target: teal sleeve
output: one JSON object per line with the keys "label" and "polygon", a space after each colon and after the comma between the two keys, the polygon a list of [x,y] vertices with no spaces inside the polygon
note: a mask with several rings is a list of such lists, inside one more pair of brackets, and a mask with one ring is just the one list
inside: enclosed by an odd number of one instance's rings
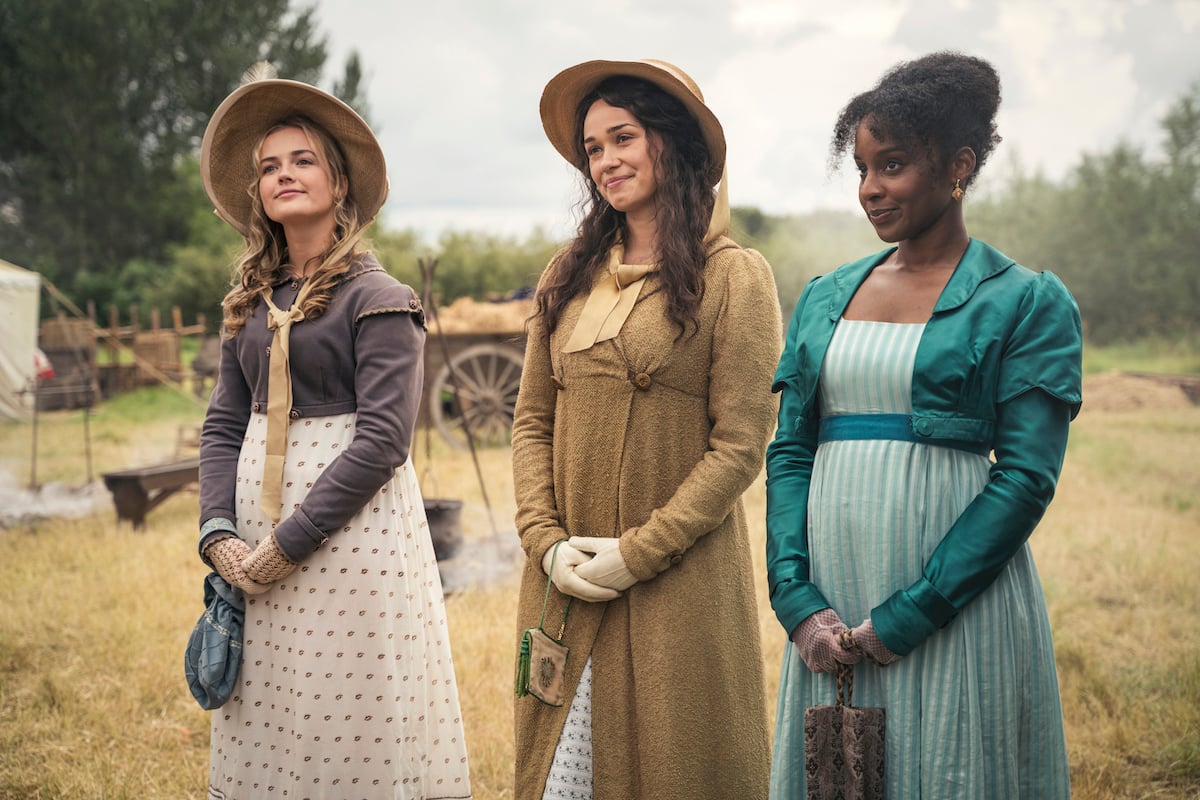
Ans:
{"label": "teal sleeve", "polygon": [[[1037,286],[1023,298],[1019,320],[1006,347],[1000,371],[994,451],[996,462],[991,468],[988,484],[971,502],[936,547],[919,580],[906,589],[897,592],[870,613],[878,636],[891,651],[905,656],[956,615],[989,586],[1032,533],[1053,496],[1066,448],[1069,423],[1079,407],[1082,340],[1078,325],[1078,312],[1066,291],[1054,278],[1049,291],[1070,306],[1039,301]],[[1045,344],[1045,354],[1030,345],[1030,341]],[[1046,360],[1065,360],[1064,364],[1046,364]],[[1035,364],[1043,362],[1041,373]]]}
{"label": "teal sleeve", "polygon": [[1042,272],[1037,275],[1022,299],[1016,324],[1006,347],[998,375],[996,397],[998,403],[1004,403],[1032,389],[1039,389],[1061,400],[1069,406],[1072,420],[1081,408],[1082,339],[1081,320],[1077,304],[1061,281],[1052,272]]}
{"label": "teal sleeve", "polygon": [[804,384],[795,373],[797,341],[805,299],[803,295],[792,318],[775,382],[775,390],[781,392],[777,432],[767,449],[766,556],[771,604],[781,624],[789,634],[809,615],[830,605],[810,579],[807,527],[807,509],[813,461],[817,444],[816,415],[805,408],[805,399],[797,389]]}

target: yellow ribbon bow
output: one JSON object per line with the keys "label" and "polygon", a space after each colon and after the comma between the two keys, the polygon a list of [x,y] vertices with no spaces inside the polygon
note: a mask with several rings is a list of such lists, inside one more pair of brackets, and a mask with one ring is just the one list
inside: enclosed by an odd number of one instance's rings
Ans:
{"label": "yellow ribbon bow", "polygon": [[281,492],[289,424],[289,416],[293,399],[289,359],[290,333],[292,325],[305,319],[301,306],[308,293],[311,281],[301,291],[288,311],[281,310],[272,302],[272,288],[266,288],[262,295],[268,307],[267,329],[274,331],[269,358],[269,368],[266,451],[261,501],[261,507],[274,523],[280,521],[282,507]]}

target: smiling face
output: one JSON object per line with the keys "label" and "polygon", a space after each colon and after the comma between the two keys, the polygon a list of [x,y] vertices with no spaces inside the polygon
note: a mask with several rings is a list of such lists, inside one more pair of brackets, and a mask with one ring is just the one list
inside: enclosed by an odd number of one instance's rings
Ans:
{"label": "smiling face", "polygon": [[286,229],[298,226],[326,226],[332,231],[334,226],[335,188],[330,168],[317,145],[311,142],[303,130],[295,127],[282,127],[270,133],[264,138],[258,154],[258,189],[266,215]]}
{"label": "smiling face", "polygon": [[955,215],[947,212],[961,208],[951,196],[954,183],[954,174],[936,175],[934,171],[934,159],[925,151],[878,138],[870,131],[868,120],[859,124],[856,132],[853,157],[860,176],[859,201],[881,240],[891,243],[918,239],[930,230],[952,222]]}
{"label": "smiling face", "polygon": [[588,161],[589,173],[602,197],[616,210],[628,215],[653,214],[658,185],[656,164],[659,148],[657,136],[646,130],[628,110],[611,105],[603,100],[596,100],[589,109],[583,122],[583,142]]}

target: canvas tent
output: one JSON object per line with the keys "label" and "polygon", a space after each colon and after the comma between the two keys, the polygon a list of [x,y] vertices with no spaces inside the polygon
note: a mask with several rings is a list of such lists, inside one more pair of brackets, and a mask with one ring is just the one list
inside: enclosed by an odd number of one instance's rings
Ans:
{"label": "canvas tent", "polygon": [[34,366],[37,343],[40,293],[40,276],[34,273],[0,259],[0,419],[25,419],[32,413],[35,400]]}

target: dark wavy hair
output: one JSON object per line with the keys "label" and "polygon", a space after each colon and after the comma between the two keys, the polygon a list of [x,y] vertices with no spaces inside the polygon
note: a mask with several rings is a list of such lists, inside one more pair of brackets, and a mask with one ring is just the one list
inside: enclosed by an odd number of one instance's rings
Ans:
{"label": "dark wavy hair", "polygon": [[935,173],[946,166],[959,147],[969,146],[976,155],[975,171],[962,182],[969,186],[1001,139],[996,131],[995,118],[1001,98],[999,76],[989,62],[953,51],[942,51],[893,66],[873,88],[852,98],[841,112],[834,127],[830,151],[830,168],[835,169],[853,146],[857,129],[862,122],[877,139],[919,146],[925,150]]}
{"label": "dark wavy hair", "polygon": [[597,99],[629,111],[647,131],[656,134],[662,146],[655,163],[658,268],[657,273],[667,300],[668,315],[684,335],[689,325],[696,328],[698,307],[704,290],[705,236],[714,206],[714,192],[706,177],[712,172],[713,161],[698,124],[682,102],[647,80],[617,75],[602,82],[578,104],[575,121],[576,166],[582,175],[586,197],[580,201],[583,217],[574,240],[555,258],[537,294],[535,314],[544,317],[546,336],[554,331],[567,304],[575,297],[590,290],[596,271],[606,264],[611,247],[622,238],[626,216],[605,202],[590,174],[588,158],[583,145],[583,122],[591,106]]}

